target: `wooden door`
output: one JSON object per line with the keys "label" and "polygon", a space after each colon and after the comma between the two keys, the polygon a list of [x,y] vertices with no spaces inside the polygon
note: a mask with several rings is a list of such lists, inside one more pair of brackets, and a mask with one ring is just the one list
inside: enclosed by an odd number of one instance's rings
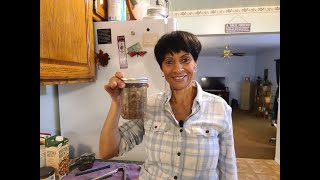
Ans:
{"label": "wooden door", "polygon": [[93,27],[92,18],[92,1],[90,0],[85,1],[73,0],[61,0],[56,1],[48,0],[41,0],[40,3],[40,84],[61,84],[72,83],[89,82],[94,81],[95,74],[94,51]]}

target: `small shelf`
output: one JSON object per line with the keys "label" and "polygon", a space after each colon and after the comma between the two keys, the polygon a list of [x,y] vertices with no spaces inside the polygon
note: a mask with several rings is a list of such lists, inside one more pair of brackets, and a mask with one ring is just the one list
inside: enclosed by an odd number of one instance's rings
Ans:
{"label": "small shelf", "polygon": [[259,84],[258,83],[255,87],[255,92],[254,107],[256,116],[258,117],[258,116],[266,118],[270,116],[271,110],[271,94],[272,96],[271,89],[271,85],[267,86],[263,86]]}

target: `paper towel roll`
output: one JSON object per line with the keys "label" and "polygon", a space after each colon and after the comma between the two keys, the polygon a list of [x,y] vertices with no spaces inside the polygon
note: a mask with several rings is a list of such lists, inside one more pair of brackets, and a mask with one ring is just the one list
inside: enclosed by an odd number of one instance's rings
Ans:
{"label": "paper towel roll", "polygon": [[119,0],[109,0],[107,1],[108,7],[108,21],[121,21],[121,1]]}

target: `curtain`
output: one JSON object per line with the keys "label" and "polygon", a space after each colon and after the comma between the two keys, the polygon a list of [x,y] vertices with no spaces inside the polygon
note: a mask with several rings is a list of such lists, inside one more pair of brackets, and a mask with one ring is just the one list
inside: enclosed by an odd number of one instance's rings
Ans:
{"label": "curtain", "polygon": [[278,109],[278,105],[279,89],[279,84],[280,68],[280,59],[277,59],[275,60],[276,64],[276,74],[277,88],[276,93],[274,99],[273,108],[273,112],[272,121],[273,119],[276,124],[277,122]]}

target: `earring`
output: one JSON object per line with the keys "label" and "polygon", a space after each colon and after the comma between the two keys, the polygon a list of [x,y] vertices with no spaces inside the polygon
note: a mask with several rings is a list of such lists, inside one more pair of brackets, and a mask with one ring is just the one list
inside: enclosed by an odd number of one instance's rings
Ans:
{"label": "earring", "polygon": [[197,72],[197,65],[196,63],[194,72]]}
{"label": "earring", "polygon": [[164,75],[162,71],[161,72],[161,76],[164,77]]}

